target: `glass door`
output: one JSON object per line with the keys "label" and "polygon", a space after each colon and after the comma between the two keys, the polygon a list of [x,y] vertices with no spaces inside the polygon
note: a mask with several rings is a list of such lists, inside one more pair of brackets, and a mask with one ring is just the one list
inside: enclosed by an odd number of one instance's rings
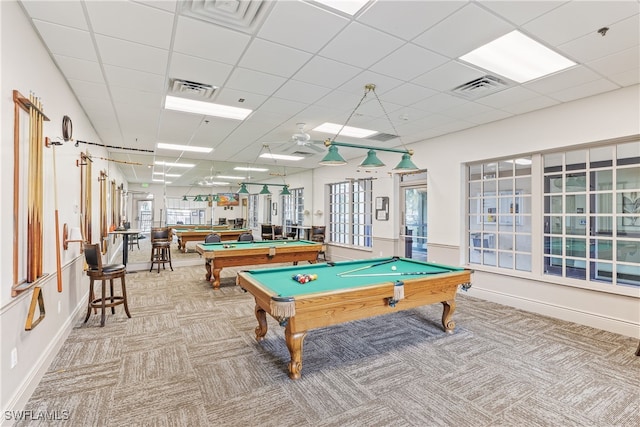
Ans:
{"label": "glass door", "polygon": [[427,189],[426,185],[403,187],[401,192],[402,196],[403,215],[400,233],[400,239],[404,249],[404,257],[413,259],[427,261]]}

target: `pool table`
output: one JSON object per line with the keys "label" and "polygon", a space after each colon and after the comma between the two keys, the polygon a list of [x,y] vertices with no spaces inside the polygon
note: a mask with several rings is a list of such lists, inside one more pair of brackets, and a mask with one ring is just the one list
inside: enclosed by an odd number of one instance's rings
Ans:
{"label": "pool table", "polygon": [[[255,297],[255,312],[258,324],[255,330],[257,341],[263,340],[267,332],[266,312],[276,319],[285,329],[285,338],[291,359],[288,366],[290,378],[297,379],[301,377],[303,341],[308,330],[417,307],[439,302],[443,305],[442,325],[446,332],[452,332],[456,326],[451,317],[455,309],[455,297],[460,284],[465,290],[470,287],[472,270],[398,257],[389,257],[279,268],[245,271],[238,273],[237,284]],[[317,279],[302,284],[292,278],[296,274],[317,275]]]}
{"label": "pool table", "polygon": [[178,249],[186,253],[187,251],[186,246],[188,242],[203,242],[206,236],[212,233],[219,234],[222,241],[236,241],[240,234],[253,232],[249,229],[210,229],[212,228],[204,229],[186,229],[174,228],[173,233],[178,237]]}
{"label": "pool table", "polygon": [[239,242],[202,243],[196,244],[196,251],[206,259],[205,266],[207,271],[206,280],[211,281],[215,290],[220,288],[220,273],[223,267],[255,265],[260,264],[292,262],[296,264],[300,261],[317,262],[318,254],[322,248],[322,243],[303,240],[271,240],[269,241]]}

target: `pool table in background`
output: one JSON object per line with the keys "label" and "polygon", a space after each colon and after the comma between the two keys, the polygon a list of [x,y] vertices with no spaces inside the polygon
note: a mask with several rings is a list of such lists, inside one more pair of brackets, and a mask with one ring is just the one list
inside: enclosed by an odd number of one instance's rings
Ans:
{"label": "pool table in background", "polygon": [[215,290],[220,288],[220,272],[224,267],[253,265],[260,264],[292,262],[296,264],[301,261],[307,261],[312,264],[317,262],[318,254],[322,248],[322,243],[303,240],[268,240],[264,241],[240,242],[200,243],[196,245],[196,251],[204,257],[207,271],[206,280],[211,281]]}
{"label": "pool table in background", "polygon": [[[443,305],[442,325],[446,332],[452,332],[456,326],[451,317],[455,309],[455,298],[459,286],[468,289],[471,285],[472,270],[397,257],[392,257],[288,267],[238,272],[237,284],[255,297],[255,312],[258,324],[255,330],[257,341],[263,340],[267,332],[266,313],[271,314],[285,329],[285,339],[291,358],[288,366],[290,378],[297,379],[301,377],[303,341],[308,330],[399,311],[439,302]],[[296,274],[317,274],[317,279],[303,284],[291,279]],[[349,271],[353,273],[341,275]]]}
{"label": "pool table in background", "polygon": [[188,242],[204,242],[205,237],[210,234],[213,233],[220,235],[222,241],[237,241],[240,234],[253,232],[249,229],[230,229],[225,226],[225,229],[181,229],[179,228],[173,229],[173,234],[177,236],[178,242],[178,249],[186,253],[188,248],[186,246]]}

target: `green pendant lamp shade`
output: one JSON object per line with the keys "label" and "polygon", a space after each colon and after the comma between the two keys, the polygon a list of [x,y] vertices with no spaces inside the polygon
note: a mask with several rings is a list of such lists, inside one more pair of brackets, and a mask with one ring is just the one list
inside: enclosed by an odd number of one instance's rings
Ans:
{"label": "green pendant lamp shade", "polygon": [[203,200],[200,195],[197,195],[194,199],[194,201],[199,202],[203,201]]}
{"label": "green pendant lamp shade", "polygon": [[404,153],[401,160],[398,165],[394,168],[394,170],[399,171],[407,171],[418,170],[418,167],[412,162],[410,154],[406,153]]}
{"label": "green pendant lamp shade", "polygon": [[334,166],[339,165],[343,165],[347,163],[345,159],[338,153],[338,147],[331,145],[328,150],[328,152],[324,158],[319,162],[322,165]]}
{"label": "green pendant lamp shade", "polygon": [[249,194],[249,192],[246,187],[246,184],[242,183],[241,182],[241,186],[238,192],[240,194]]}
{"label": "green pendant lamp shade", "polygon": [[265,184],[259,194],[266,195],[268,195],[272,193],[269,190],[267,185]]}
{"label": "green pendant lamp shade", "polygon": [[188,201],[187,197],[185,196],[187,195],[184,195],[182,201]]}
{"label": "green pendant lamp shade", "polygon": [[361,162],[359,166],[366,169],[373,168],[384,167],[385,165],[381,160],[377,158],[376,151],[372,149],[369,149],[366,158]]}
{"label": "green pendant lamp shade", "polygon": [[291,195],[290,191],[288,189],[288,185],[285,185],[282,190],[280,194],[281,195]]}

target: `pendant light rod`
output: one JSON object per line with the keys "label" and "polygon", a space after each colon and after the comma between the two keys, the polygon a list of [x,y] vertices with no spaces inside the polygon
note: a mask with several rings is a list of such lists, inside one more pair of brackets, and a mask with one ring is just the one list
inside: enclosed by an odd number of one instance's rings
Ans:
{"label": "pendant light rod", "polygon": [[382,151],[400,153],[406,154],[413,155],[414,153],[412,149],[398,149],[382,147],[376,147],[364,145],[348,143],[338,142],[327,139],[324,143],[325,147],[336,146],[355,148],[369,150]]}

